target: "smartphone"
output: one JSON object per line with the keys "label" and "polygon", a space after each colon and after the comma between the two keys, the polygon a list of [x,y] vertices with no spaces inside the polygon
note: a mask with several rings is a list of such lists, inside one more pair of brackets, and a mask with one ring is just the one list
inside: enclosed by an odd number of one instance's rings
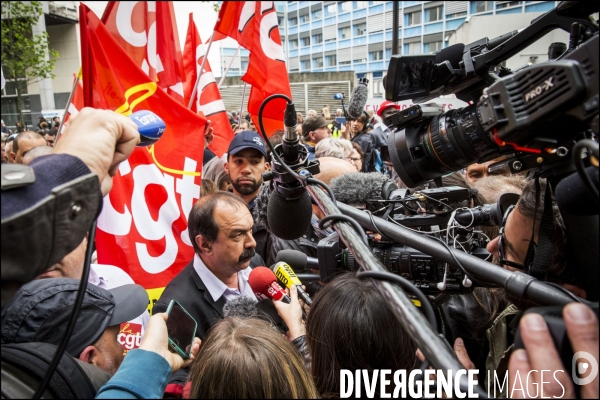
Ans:
{"label": "smartphone", "polygon": [[189,359],[193,341],[195,337],[197,328],[197,323],[191,315],[175,300],[171,300],[169,304],[166,312],[169,316],[166,323],[168,332],[168,340],[170,349],[178,354],[185,359]]}
{"label": "smartphone", "polygon": [[337,124],[340,126],[342,125],[340,124],[346,124],[346,118],[344,117],[336,117],[335,119]]}

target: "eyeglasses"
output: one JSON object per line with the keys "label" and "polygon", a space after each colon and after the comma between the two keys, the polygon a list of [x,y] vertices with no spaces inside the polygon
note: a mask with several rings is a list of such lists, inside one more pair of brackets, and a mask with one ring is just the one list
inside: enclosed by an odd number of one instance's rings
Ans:
{"label": "eyeglasses", "polygon": [[361,161],[361,158],[346,157],[343,159],[351,163],[355,163]]}
{"label": "eyeglasses", "polygon": [[[531,263],[532,260],[530,260],[531,256],[535,254],[536,245],[532,240],[529,245],[531,247],[528,249],[526,258],[523,264],[511,261],[505,258],[506,252],[505,250],[506,240],[504,237],[505,226],[509,215],[514,209],[515,205],[509,206],[504,215],[501,226],[499,231],[498,248],[499,257],[499,261],[501,265],[506,265],[528,272],[529,268],[528,267]],[[531,248],[533,245],[533,249]]]}

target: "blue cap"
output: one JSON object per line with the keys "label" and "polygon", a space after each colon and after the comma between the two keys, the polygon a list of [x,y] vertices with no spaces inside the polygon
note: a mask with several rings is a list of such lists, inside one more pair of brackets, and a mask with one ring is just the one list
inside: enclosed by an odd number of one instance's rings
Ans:
{"label": "blue cap", "polygon": [[255,149],[259,151],[266,157],[266,149],[262,139],[259,134],[255,132],[250,130],[246,130],[237,134],[230,143],[228,151],[228,155],[234,155],[243,150],[249,148]]}

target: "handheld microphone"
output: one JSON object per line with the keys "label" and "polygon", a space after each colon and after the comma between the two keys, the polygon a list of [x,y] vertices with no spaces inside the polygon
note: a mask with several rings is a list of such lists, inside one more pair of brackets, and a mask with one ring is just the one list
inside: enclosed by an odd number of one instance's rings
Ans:
{"label": "handheld microphone", "polygon": [[248,283],[257,297],[262,300],[263,299],[280,300],[288,304],[292,301],[287,295],[282,287],[277,283],[277,279],[274,273],[267,267],[260,266],[253,268],[248,277]]}
{"label": "handheld microphone", "polygon": [[343,93],[337,93],[333,95],[333,99],[336,100],[343,100],[345,98]]}
{"label": "handheld microphone", "polygon": [[358,83],[353,90],[352,95],[348,104],[347,114],[350,119],[356,119],[360,117],[362,113],[365,108],[368,98],[368,90],[367,86],[369,81],[365,78],[361,78]]}
{"label": "handheld microphone", "polygon": [[302,285],[301,281],[300,281],[292,268],[287,263],[283,262],[278,262],[271,267],[275,274],[275,275],[286,287],[291,289],[292,286],[296,286],[299,296],[309,307],[312,303],[310,296],[305,292],[301,285]]}
{"label": "handheld microphone", "polygon": [[278,251],[276,258],[275,263],[284,262],[291,266],[296,270],[300,271],[306,269],[306,267],[312,268],[319,269],[319,265],[318,258],[314,257],[309,257],[304,253],[300,251],[291,249],[287,249]]}
{"label": "handheld microphone", "polygon": [[144,147],[153,145],[162,135],[166,129],[166,124],[159,116],[152,112],[147,110],[141,110],[129,115],[129,118],[137,125],[140,136],[140,143],[136,145],[139,147]]}

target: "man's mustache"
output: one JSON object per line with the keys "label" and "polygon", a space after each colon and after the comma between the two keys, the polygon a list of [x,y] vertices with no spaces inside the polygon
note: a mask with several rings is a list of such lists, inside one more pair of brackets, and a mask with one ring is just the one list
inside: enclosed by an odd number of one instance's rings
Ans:
{"label": "man's mustache", "polygon": [[243,262],[248,260],[250,259],[256,254],[255,249],[256,248],[248,248],[250,249],[245,249],[239,258],[239,262]]}

